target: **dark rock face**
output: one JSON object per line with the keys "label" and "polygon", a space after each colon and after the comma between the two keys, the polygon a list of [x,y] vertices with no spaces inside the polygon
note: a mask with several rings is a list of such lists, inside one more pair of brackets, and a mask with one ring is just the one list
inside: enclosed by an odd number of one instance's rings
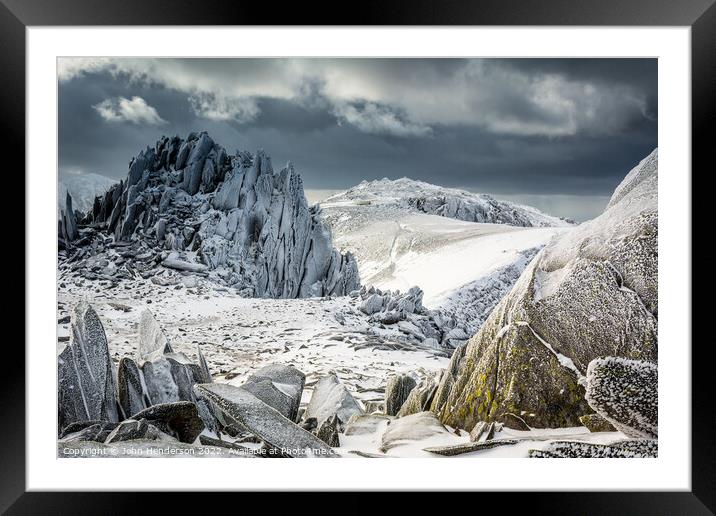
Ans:
{"label": "dark rock face", "polygon": [[160,430],[164,433],[176,438],[180,441],[186,443],[193,443],[204,428],[205,425],[198,412],[197,407],[194,403],[187,401],[182,401],[178,402],[154,405],[134,415],[133,419],[140,420],[144,419]]}
{"label": "dark rock face", "polygon": [[339,434],[339,421],[337,415],[334,415],[323,421],[320,426],[316,430],[315,435],[325,443],[332,447],[340,447]]}
{"label": "dark rock face", "polygon": [[388,381],[385,392],[385,413],[388,415],[396,415],[408,397],[410,393],[417,385],[414,379],[408,375],[393,375]]}
{"label": "dark rock face", "polygon": [[135,362],[131,358],[125,357],[120,360],[118,368],[118,395],[119,403],[125,417],[129,417],[144,409],[151,404],[148,394],[143,388],[143,380],[142,373]]}
{"label": "dark rock face", "polygon": [[629,436],[655,439],[658,435],[658,369],[656,364],[614,357],[608,357],[603,359],[597,359],[591,362],[588,369],[586,398],[590,406],[616,428]]}
{"label": "dark rock face", "polygon": [[58,421],[60,430],[77,421],[99,420],[113,422],[119,421],[114,381],[114,369],[109,352],[105,332],[96,312],[85,302],[81,302],[73,309],[72,316],[70,341],[58,356]]}
{"label": "dark rock face", "polygon": [[[115,243],[130,243],[149,258],[138,263],[137,256],[128,258],[146,270],[157,267],[159,262],[166,267],[207,274],[254,297],[289,298],[346,294],[359,286],[357,265],[351,254],[342,254],[333,248],[330,230],[320,221],[320,208],[309,206],[304,195],[302,180],[290,163],[278,172],[274,172],[270,158],[261,151],[252,156],[242,151],[231,157],[203,131],[190,134],[186,139],[162,137],[153,148],[147,148],[131,161],[126,180],[110,189],[81,221],[96,232],[90,252],[103,252],[107,235],[112,235]],[[67,233],[68,223],[61,223],[61,237]]]}
{"label": "dark rock face", "polygon": [[244,389],[226,384],[211,383],[196,386],[197,393],[209,400],[228,418],[242,425],[265,442],[268,447],[280,450],[281,454],[292,457],[333,457],[337,456],[329,446],[312,434],[286,418],[280,413]]}
{"label": "dark rock face", "polygon": [[602,215],[556,237],[534,258],[512,289],[494,309],[477,334],[469,340],[458,364],[452,362],[450,374],[445,375],[432,409],[439,414],[443,423],[460,428],[471,428],[479,421],[496,421],[505,413],[519,414],[530,427],[560,427],[577,426],[581,415],[591,412],[585,398],[585,372],[592,359],[613,355],[652,362],[657,360],[658,330],[657,326],[658,226],[657,191],[658,176],[657,155],[656,150],[627,175]]}
{"label": "dark rock face", "polygon": [[241,387],[251,393],[265,403],[274,408],[291,421],[297,421],[298,411],[305,382],[305,374],[293,367],[277,364],[271,364],[262,368],[250,376]]}

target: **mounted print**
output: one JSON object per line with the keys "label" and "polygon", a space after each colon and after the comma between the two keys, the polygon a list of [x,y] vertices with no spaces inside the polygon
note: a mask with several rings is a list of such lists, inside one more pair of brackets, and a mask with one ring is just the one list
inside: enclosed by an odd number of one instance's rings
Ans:
{"label": "mounted print", "polygon": [[58,113],[57,286],[57,454],[59,458],[111,457],[340,458],[658,458],[658,124],[658,60],[654,58],[160,58],[58,57],[57,62]]}

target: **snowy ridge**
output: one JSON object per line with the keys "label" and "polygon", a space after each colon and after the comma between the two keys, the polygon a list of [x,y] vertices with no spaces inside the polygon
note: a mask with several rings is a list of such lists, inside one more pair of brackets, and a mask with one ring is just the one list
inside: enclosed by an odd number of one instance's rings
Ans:
{"label": "snowy ridge", "polygon": [[58,212],[65,207],[67,193],[69,192],[72,198],[74,209],[85,212],[92,208],[95,197],[105,194],[109,189],[115,185],[118,181],[99,174],[91,173],[68,177],[58,182]]}
{"label": "snowy ridge", "polygon": [[546,214],[535,208],[498,200],[489,195],[481,193],[473,193],[463,190],[443,187],[403,177],[396,180],[383,179],[368,182],[364,181],[342,193],[330,197],[321,203],[324,207],[354,205],[364,206],[369,205],[395,205],[415,211],[473,222],[505,224],[524,227],[559,227],[575,225],[573,222]]}

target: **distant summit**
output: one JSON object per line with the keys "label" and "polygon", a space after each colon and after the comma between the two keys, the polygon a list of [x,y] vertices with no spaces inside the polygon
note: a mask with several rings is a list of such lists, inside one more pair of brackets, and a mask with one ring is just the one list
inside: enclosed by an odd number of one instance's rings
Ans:
{"label": "distant summit", "polygon": [[380,180],[364,181],[342,193],[330,197],[320,204],[327,205],[390,205],[399,206],[425,213],[472,222],[504,224],[523,227],[561,227],[575,225],[571,220],[548,215],[533,207],[497,200],[487,194],[467,192],[463,190],[443,187],[407,178],[392,180],[385,178]]}

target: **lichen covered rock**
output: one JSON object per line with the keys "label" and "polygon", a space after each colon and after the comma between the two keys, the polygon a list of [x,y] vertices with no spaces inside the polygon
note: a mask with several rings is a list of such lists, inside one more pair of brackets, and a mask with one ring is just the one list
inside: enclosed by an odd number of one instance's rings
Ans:
{"label": "lichen covered rock", "polygon": [[589,363],[597,357],[614,356],[657,362],[657,258],[658,252],[657,155],[656,150],[628,174],[602,215],[554,238],[534,259],[511,290],[495,308],[480,330],[467,344],[463,356],[457,356],[446,374],[431,407],[445,424],[470,429],[479,421],[498,421],[504,413],[518,414],[530,427],[563,427],[580,425],[578,417],[590,411],[585,396],[585,374]]}

